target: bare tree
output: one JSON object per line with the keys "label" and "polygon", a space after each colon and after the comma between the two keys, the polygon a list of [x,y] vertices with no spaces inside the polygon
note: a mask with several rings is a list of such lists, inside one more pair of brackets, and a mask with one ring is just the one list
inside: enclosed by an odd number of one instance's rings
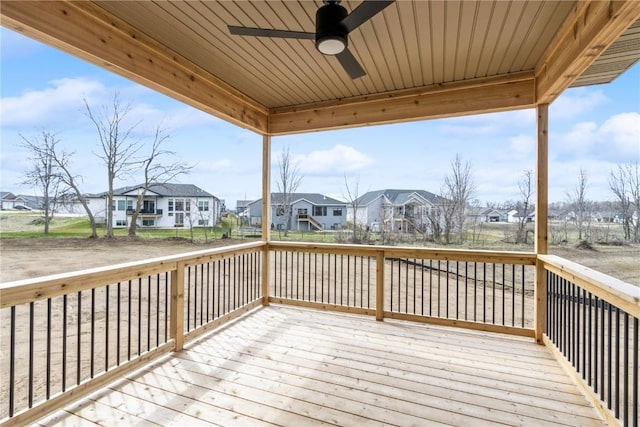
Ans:
{"label": "bare tree", "polygon": [[140,147],[140,140],[132,141],[133,131],[139,123],[129,126],[125,125],[125,120],[131,111],[131,105],[121,105],[118,92],[113,95],[112,106],[103,105],[99,113],[94,113],[85,98],[86,114],[96,127],[99,136],[101,152],[97,156],[103,161],[107,168],[107,181],[108,185],[107,196],[106,237],[113,237],[113,195],[115,179],[128,172],[134,163],[133,158]]}
{"label": "bare tree", "polygon": [[285,230],[284,235],[288,237],[288,234],[292,212],[291,212],[294,194],[297,190],[301,182],[303,177],[300,172],[297,164],[291,158],[289,149],[288,147],[282,150],[279,157],[279,177],[277,184],[278,190],[281,194],[282,198],[280,206],[276,208],[282,209],[285,222],[284,226]]}
{"label": "bare tree", "polygon": [[343,195],[349,205],[349,207],[353,213],[353,222],[352,226],[353,230],[352,242],[357,244],[365,242],[368,240],[369,230],[369,224],[361,224],[358,220],[358,215],[360,206],[359,181],[359,177],[355,178],[353,183],[350,185],[345,173],[344,177],[346,194]]}
{"label": "bare tree", "polygon": [[532,170],[527,169],[523,172],[523,176],[522,180],[518,182],[518,186],[522,199],[516,203],[516,209],[519,213],[518,222],[518,227],[516,237],[516,243],[521,243],[528,244],[528,234],[526,228],[527,220],[529,216],[533,211],[534,207],[532,198],[534,193],[532,180],[533,174]]}
{"label": "bare tree", "polygon": [[[586,195],[588,187],[588,176],[586,170],[580,168],[578,176],[578,181],[574,190],[573,194],[569,193],[567,195],[570,204],[573,211],[574,219],[578,232],[578,240],[589,239],[588,232],[590,224],[591,206],[591,202],[587,199]],[[587,224],[585,230],[585,223]]]}
{"label": "bare tree", "polygon": [[95,218],[88,204],[86,199],[80,189],[80,182],[82,181],[82,177],[72,173],[70,166],[71,160],[74,153],[69,153],[65,151],[58,152],[55,146],[50,153],[54,162],[58,169],[58,176],[61,182],[65,184],[70,192],[73,193],[73,199],[78,200],[81,204],[89,219],[91,228],[91,238],[97,238],[97,230]]}
{"label": "bare tree", "polygon": [[640,167],[638,162],[622,165],[618,165],[617,171],[610,171],[609,185],[616,198],[617,206],[621,216],[621,220],[625,239],[640,243]]}
{"label": "bare tree", "polygon": [[460,242],[464,241],[464,226],[466,218],[466,208],[475,191],[475,184],[473,180],[470,162],[463,162],[459,154],[457,154],[451,164],[451,173],[445,177],[443,190],[440,199],[440,210],[444,223],[443,236],[447,244],[451,243],[451,235],[454,230],[458,230]]}
{"label": "bare tree", "polygon": [[43,130],[40,136],[30,140],[22,135],[19,136],[23,139],[22,147],[29,151],[29,158],[31,165],[25,173],[25,180],[22,184],[32,185],[42,197],[42,206],[44,217],[44,233],[48,235],[49,231],[50,222],[54,214],[56,201],[63,190],[54,158],[53,154],[59,141],[54,134],[47,132]]}
{"label": "bare tree", "polygon": [[176,162],[166,164],[160,161],[166,157],[173,157],[176,153],[172,151],[162,149],[161,146],[169,137],[159,125],[155,130],[154,140],[150,151],[139,163],[143,172],[143,182],[138,191],[135,208],[132,214],[129,226],[128,235],[132,237],[136,236],[137,224],[137,220],[143,208],[144,203],[144,199],[150,187],[156,185],[161,186],[168,183],[177,177],[184,174],[188,174],[193,167],[184,163]]}

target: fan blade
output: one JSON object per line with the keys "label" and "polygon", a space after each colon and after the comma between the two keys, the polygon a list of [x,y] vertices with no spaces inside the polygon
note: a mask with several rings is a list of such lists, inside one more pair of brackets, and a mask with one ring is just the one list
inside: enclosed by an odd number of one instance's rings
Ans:
{"label": "fan blade", "polygon": [[315,33],[282,30],[268,29],[244,27],[232,26],[228,26],[229,31],[232,35],[251,36],[281,38],[308,39],[315,40]]}
{"label": "fan blade", "polygon": [[351,32],[362,24],[376,15],[394,2],[394,0],[387,1],[365,0],[345,18],[341,22],[346,28],[348,32]]}
{"label": "fan blade", "polygon": [[348,49],[344,49],[341,53],[335,55],[338,60],[342,66],[352,79],[357,79],[367,74],[362,67],[353,55]]}

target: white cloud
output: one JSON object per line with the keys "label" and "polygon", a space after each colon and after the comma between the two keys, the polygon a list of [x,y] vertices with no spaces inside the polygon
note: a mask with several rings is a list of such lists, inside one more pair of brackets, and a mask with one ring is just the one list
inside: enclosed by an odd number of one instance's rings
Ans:
{"label": "white cloud", "polygon": [[535,153],[536,141],[532,136],[526,135],[519,135],[512,137],[508,138],[510,146],[510,154],[518,158],[529,157]]}
{"label": "white cloud", "polygon": [[72,121],[72,117],[81,115],[83,107],[83,98],[103,93],[105,88],[101,83],[83,78],[66,78],[49,82],[51,87],[41,90],[28,90],[19,96],[2,98],[0,105],[0,119],[3,126],[42,127],[59,126],[63,123]]}
{"label": "white cloud", "polygon": [[568,159],[593,158],[617,163],[640,159],[640,114],[634,112],[618,114],[610,117],[600,126],[594,122],[584,122],[576,124],[567,134],[550,139],[550,145],[553,153],[562,159]]}
{"label": "white cloud", "polygon": [[440,127],[440,131],[444,134],[461,137],[474,137],[501,134],[505,132],[510,132],[521,129],[528,129],[535,125],[535,110],[530,109],[501,112],[476,115],[445,119]]}
{"label": "white cloud", "polygon": [[307,154],[292,155],[292,161],[297,162],[300,169],[303,174],[322,174],[351,172],[359,170],[371,165],[374,161],[372,158],[350,146],[338,144],[327,150],[321,150],[313,151]]}
{"label": "white cloud", "polygon": [[568,90],[564,93],[554,102],[550,106],[550,112],[549,117],[553,120],[566,120],[578,117],[581,115],[594,109],[598,106],[608,101],[607,97],[602,91],[584,88],[576,88]]}

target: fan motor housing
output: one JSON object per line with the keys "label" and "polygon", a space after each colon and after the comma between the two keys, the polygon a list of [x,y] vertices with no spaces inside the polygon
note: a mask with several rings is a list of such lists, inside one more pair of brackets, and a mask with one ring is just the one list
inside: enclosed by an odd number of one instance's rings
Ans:
{"label": "fan motor housing", "polygon": [[342,43],[343,47],[340,51],[346,49],[347,45],[347,39],[348,31],[341,22],[349,15],[345,7],[335,3],[328,3],[318,9],[316,13],[316,46],[319,51],[325,54],[336,54],[341,52],[330,53],[326,52],[320,45],[332,40],[338,43]]}

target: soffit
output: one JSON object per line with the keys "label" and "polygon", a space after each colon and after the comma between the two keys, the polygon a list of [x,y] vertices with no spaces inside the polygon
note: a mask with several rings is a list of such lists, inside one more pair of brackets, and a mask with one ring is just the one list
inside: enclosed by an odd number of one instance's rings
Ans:
{"label": "soffit", "polygon": [[[349,47],[368,75],[352,81],[334,58],[322,56],[311,41],[232,36],[226,25],[259,27],[300,31],[314,31],[315,13],[321,1],[66,1],[1,1],[2,24],[78,56],[229,121],[264,134],[279,134],[526,108],[553,101],[567,86],[598,83],[621,73],[637,56],[637,27],[628,28],[640,18],[640,2],[631,0],[615,2],[593,1],[397,1],[350,34]],[[348,12],[356,8],[360,1],[342,1]]]}

